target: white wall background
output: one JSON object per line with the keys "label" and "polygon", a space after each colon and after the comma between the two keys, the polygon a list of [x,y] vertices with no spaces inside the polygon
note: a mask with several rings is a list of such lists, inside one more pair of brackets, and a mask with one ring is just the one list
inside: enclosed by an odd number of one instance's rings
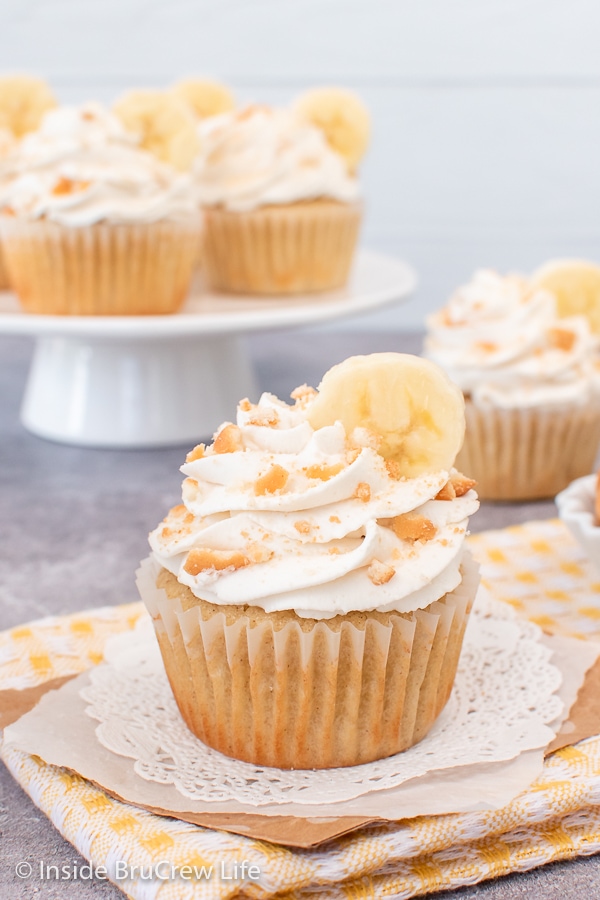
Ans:
{"label": "white wall background", "polygon": [[127,86],[161,86],[190,73],[213,75],[230,84],[241,98],[283,103],[308,86],[335,83],[355,88],[369,105],[373,118],[373,144],[362,171],[368,210],[363,243],[408,259],[419,270],[421,285],[417,297],[407,305],[352,323],[354,327],[416,327],[426,311],[440,305],[451,289],[479,266],[528,271],[551,256],[582,256],[600,260],[600,4],[595,0],[361,0],[0,0],[0,70],[31,70],[47,78],[65,103],[92,98],[109,101]]}

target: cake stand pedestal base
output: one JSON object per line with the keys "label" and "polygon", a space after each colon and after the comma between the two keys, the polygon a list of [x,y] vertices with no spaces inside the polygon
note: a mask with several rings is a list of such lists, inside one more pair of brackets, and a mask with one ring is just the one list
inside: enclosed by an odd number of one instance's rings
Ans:
{"label": "cake stand pedestal base", "polygon": [[41,437],[70,444],[98,447],[153,447],[192,444],[211,436],[217,424],[230,418],[239,400],[245,396],[257,399],[253,374],[239,336],[212,335],[201,338],[196,334],[187,338],[181,336],[156,339],[100,339],[78,336],[38,336],[21,412],[21,420],[25,427]]}

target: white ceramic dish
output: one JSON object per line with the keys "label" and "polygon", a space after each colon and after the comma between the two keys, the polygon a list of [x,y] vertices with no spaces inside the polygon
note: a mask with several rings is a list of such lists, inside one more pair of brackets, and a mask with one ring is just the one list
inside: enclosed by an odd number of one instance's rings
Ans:
{"label": "white ceramic dish", "polygon": [[596,570],[600,573],[600,525],[595,524],[595,500],[597,475],[593,474],[575,480],[555,498],[561,519],[584,550]]}
{"label": "white ceramic dish", "polygon": [[417,276],[405,262],[363,249],[358,254],[347,287],[328,293],[289,297],[242,297],[198,291],[191,293],[182,311],[171,316],[121,317],[44,316],[22,313],[13,293],[0,293],[0,333],[36,336],[36,346],[21,411],[21,422],[33,433],[55,441],[93,447],[150,447],[188,444],[210,436],[222,421],[227,420],[239,399],[256,394],[253,372],[239,336],[252,331],[313,325],[370,311],[408,298],[416,288]]}

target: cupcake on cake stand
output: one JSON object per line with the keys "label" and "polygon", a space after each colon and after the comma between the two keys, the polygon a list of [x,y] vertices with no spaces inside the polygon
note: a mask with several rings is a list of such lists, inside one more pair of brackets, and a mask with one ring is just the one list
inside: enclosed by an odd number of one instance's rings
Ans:
{"label": "cupcake on cake stand", "polygon": [[36,344],[21,411],[22,424],[35,434],[58,442],[95,447],[155,447],[192,443],[211,434],[241,396],[256,394],[252,369],[241,339],[243,335],[255,331],[313,325],[371,311],[409,298],[418,282],[414,270],[406,263],[371,251],[359,250],[347,287],[332,292],[288,297],[243,297],[193,290],[181,311],[169,316],[54,316],[22,313],[14,294],[0,292],[0,333],[34,336]]}

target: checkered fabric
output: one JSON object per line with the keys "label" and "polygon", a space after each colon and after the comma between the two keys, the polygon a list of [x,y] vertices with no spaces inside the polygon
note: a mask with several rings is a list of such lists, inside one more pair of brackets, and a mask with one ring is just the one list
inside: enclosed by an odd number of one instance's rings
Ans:
{"label": "checkered fabric", "polygon": [[[95,866],[103,865],[125,894],[138,900],[184,900],[188,898],[267,897],[290,897],[355,898],[412,897],[469,884],[511,872],[527,870],[551,861],[600,852],[600,735],[554,753],[546,760],[543,772],[527,791],[499,811],[418,818],[364,828],[313,850],[296,850],[160,817],[112,799],[80,777],[10,747],[2,748],[2,757],[15,778],[60,831]],[[553,631],[600,641],[600,587],[587,562],[560,522],[548,520],[470,537],[471,549],[482,564],[483,580],[492,594]],[[132,628],[142,611],[141,603],[60,618],[48,619],[0,634],[0,689],[27,687],[61,675],[80,672],[101,661],[103,644],[110,635]],[[259,868],[260,878],[231,878],[243,860]],[[172,878],[150,880],[146,877],[158,863]],[[127,878],[115,877],[116,860],[126,864]]]}

